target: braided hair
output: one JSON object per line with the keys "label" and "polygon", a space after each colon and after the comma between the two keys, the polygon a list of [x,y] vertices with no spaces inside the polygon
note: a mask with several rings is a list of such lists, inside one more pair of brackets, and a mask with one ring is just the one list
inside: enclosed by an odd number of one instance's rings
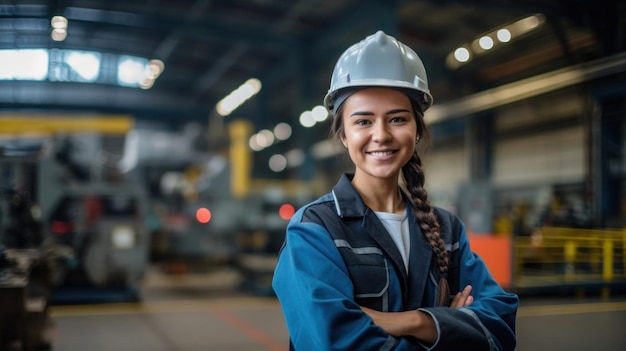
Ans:
{"label": "braided hair", "polygon": [[[411,158],[402,168],[402,174],[405,187],[412,205],[413,212],[417,222],[434,252],[440,271],[440,277],[438,289],[437,306],[449,306],[450,300],[450,291],[447,279],[449,263],[449,254],[445,247],[445,243],[442,238],[441,233],[441,229],[439,220],[430,203],[427,192],[424,187],[425,177],[422,167],[422,163],[419,153],[419,149],[416,144],[415,150]],[[333,122],[331,127],[330,134],[335,140],[340,140],[345,134],[342,118],[343,105],[341,105],[333,111]],[[423,117],[421,110],[414,100],[410,99],[416,118],[419,140],[428,140],[430,136]]]}

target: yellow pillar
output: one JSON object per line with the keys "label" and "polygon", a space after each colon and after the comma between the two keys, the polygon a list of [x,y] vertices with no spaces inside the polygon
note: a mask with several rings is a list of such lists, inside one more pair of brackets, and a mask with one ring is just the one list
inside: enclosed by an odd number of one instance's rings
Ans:
{"label": "yellow pillar", "polygon": [[[613,271],[613,242],[609,239],[605,239],[603,243],[603,279],[605,282],[609,282],[612,280],[614,272]],[[601,296],[604,300],[610,297],[610,289],[609,285],[602,288]]]}
{"label": "yellow pillar", "polygon": [[231,192],[234,197],[239,198],[243,197],[248,194],[250,187],[250,178],[252,159],[251,151],[249,147],[249,140],[252,130],[252,124],[248,121],[239,119],[229,123],[230,149],[229,154],[231,169]]}
{"label": "yellow pillar", "polygon": [[565,260],[565,278],[568,282],[575,278],[575,263],[577,247],[576,243],[572,240],[570,240],[565,242],[564,252]]}
{"label": "yellow pillar", "polygon": [[622,256],[623,263],[622,270],[623,278],[626,278],[626,233],[626,229],[625,227],[622,231],[622,251],[623,249]]}
{"label": "yellow pillar", "polygon": [[603,281],[611,281],[613,277],[613,242],[609,239],[605,239],[603,243]]}

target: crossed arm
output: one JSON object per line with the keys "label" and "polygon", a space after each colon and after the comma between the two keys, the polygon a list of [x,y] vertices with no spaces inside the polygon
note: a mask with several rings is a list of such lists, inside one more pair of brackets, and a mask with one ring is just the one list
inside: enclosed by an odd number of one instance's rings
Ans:
{"label": "crossed arm", "polygon": [[[429,314],[421,311],[387,312],[381,312],[365,307],[360,307],[364,312],[371,317],[374,323],[382,328],[389,334],[397,337],[404,336],[412,336],[426,344],[433,344],[438,338],[436,326],[434,321]],[[472,287],[468,285],[462,291],[457,293],[450,305],[451,308],[458,308],[470,305],[473,301],[471,294]]]}

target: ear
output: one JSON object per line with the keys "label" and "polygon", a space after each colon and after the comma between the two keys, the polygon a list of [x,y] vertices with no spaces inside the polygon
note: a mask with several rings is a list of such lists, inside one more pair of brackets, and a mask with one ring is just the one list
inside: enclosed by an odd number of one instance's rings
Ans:
{"label": "ear", "polygon": [[348,148],[347,142],[345,136],[341,136],[341,138],[340,136],[341,142],[346,149]]}

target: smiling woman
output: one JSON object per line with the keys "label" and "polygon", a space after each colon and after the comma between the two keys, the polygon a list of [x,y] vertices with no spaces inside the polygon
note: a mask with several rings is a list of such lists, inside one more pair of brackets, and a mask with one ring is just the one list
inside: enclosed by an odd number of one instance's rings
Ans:
{"label": "smiling woman", "polygon": [[518,304],[517,296],[503,290],[493,278],[484,262],[471,251],[464,225],[459,218],[444,209],[431,207],[424,185],[425,178],[418,146],[422,139],[429,139],[423,113],[432,105],[425,69],[418,55],[411,48],[380,31],[349,47],[338,60],[324,102],[333,117],[331,133],[346,149],[355,168],[353,173],[343,175],[330,193],[303,207],[292,217],[273,277],[273,287],[281,304],[293,350],[460,350],[514,350],[516,344],[515,321]]}
{"label": "smiling woman", "polygon": [[[383,88],[367,88],[354,93],[344,102],[343,133],[340,138],[356,167],[353,184],[366,184],[370,182],[376,183],[381,190],[392,187],[388,190],[395,190],[397,186],[397,180],[402,166],[409,161],[415,150],[418,133],[415,116],[409,98],[401,91]],[[396,192],[398,196],[395,200],[396,204],[376,203],[377,199],[366,199],[365,201],[373,210],[391,212],[404,211],[400,194]]]}

